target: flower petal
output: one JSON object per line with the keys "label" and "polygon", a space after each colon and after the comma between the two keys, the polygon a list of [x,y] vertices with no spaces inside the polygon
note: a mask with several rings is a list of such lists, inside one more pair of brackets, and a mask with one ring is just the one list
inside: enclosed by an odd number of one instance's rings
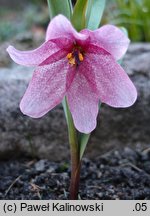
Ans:
{"label": "flower petal", "polygon": [[12,59],[17,63],[21,65],[30,66],[36,66],[43,62],[44,60],[54,53],[60,49],[55,43],[48,41],[44,43],[40,46],[40,47],[34,50],[30,51],[20,51],[16,49],[12,46],[9,46],[7,49],[7,51]]}
{"label": "flower petal", "polygon": [[118,60],[126,53],[130,41],[128,38],[120,29],[115,26],[111,25],[105,25],[100,28],[94,31],[86,30],[84,30],[81,32],[87,35],[90,35],[91,41],[91,43],[96,44],[107,51],[114,56],[115,59]]}
{"label": "flower petal", "polygon": [[91,83],[95,84],[96,87],[99,93],[99,95],[101,102],[105,103],[113,107],[128,107],[132,105],[135,101],[137,97],[137,92],[135,87],[130,79],[123,69],[108,52],[96,46],[92,45],[87,49],[87,54],[84,60],[84,65],[85,67],[83,73],[84,71],[85,76],[89,77],[91,81]]}
{"label": "flower petal", "polygon": [[20,104],[20,108],[23,113],[34,118],[38,118],[42,116],[61,102],[65,94],[67,89],[70,85],[74,76],[74,71],[69,69],[70,66],[65,56],[58,61],[57,62],[55,58],[53,63],[51,58],[50,60],[49,58],[50,64],[42,66],[37,67],[37,68],[34,73],[32,78],[23,98],[22,99]]}
{"label": "flower petal", "polygon": [[69,103],[70,110],[72,114],[75,126],[80,132],[85,133],[89,133],[96,128],[96,120],[98,113],[98,106],[99,100],[97,95],[93,90],[88,82],[84,76],[78,71],[67,93],[68,105]]}
{"label": "flower petal", "polygon": [[88,39],[89,36],[81,33],[79,33],[75,30],[70,22],[66,17],[62,15],[57,15],[59,16],[54,17],[51,21],[47,29],[46,36],[46,41],[49,40],[61,37],[62,36],[67,37],[65,38],[71,39],[72,42],[76,41],[75,40],[81,44]]}

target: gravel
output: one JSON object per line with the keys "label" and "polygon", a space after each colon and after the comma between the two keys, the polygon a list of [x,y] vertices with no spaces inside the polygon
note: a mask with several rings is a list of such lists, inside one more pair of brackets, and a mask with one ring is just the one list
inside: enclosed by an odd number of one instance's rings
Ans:
{"label": "gravel", "polygon": [[[150,199],[150,153],[149,149],[142,151],[138,149],[133,149],[126,147],[127,148],[113,150],[93,160],[90,160],[84,157],[82,165],[80,185],[79,198],[84,200],[89,199],[113,200],[118,199],[123,200]],[[69,161],[53,162],[46,159],[41,160],[24,157],[18,158],[12,158],[9,160],[0,162],[0,199],[4,199],[9,200],[13,199],[18,200],[22,199],[31,200],[35,199],[50,200],[68,199],[69,192],[68,192],[70,177],[70,168]]]}

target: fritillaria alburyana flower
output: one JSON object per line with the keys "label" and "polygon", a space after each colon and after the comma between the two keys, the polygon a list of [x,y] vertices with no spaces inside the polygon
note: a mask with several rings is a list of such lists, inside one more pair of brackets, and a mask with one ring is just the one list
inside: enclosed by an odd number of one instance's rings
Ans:
{"label": "fritillaria alburyana flower", "polygon": [[137,95],[135,87],[123,69],[117,62],[125,53],[129,44],[129,40],[120,29],[112,25],[106,25],[94,31],[92,31],[85,29],[78,33],[67,19],[62,15],[58,15],[49,24],[46,34],[46,41],[38,48],[32,51],[19,51],[10,45],[7,50],[12,59],[19,64],[27,66],[36,66],[35,72],[23,97],[20,104],[20,108],[23,113],[34,118],[40,117],[44,115],[62,101],[65,95],[76,127],[80,132],[88,133],[95,129],[96,125],[96,120],[99,108],[99,102],[105,103],[113,107],[126,107],[130,106],[135,102]]}

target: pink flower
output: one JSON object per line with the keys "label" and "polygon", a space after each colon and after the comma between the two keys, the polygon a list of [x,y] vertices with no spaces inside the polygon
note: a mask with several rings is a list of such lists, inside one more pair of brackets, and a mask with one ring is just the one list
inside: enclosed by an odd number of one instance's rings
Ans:
{"label": "pink flower", "polygon": [[99,108],[99,101],[107,104],[113,107],[127,107],[132,105],[135,101],[137,97],[137,93],[133,84],[121,66],[116,61],[122,57],[125,53],[129,44],[129,39],[125,36],[123,32],[113,25],[106,25],[94,31],[91,31],[87,29],[83,30],[79,33],[74,29],[69,21],[62,15],[58,15],[49,24],[46,35],[46,41],[38,48],[32,51],[19,51],[10,45],[7,50],[12,59],[19,64],[29,66],[36,66],[36,68],[31,81],[20,103],[20,108],[23,113],[34,118],[38,118],[44,115],[62,101],[66,95],[76,128],[81,132],[88,133],[95,129],[96,125],[96,120]]}

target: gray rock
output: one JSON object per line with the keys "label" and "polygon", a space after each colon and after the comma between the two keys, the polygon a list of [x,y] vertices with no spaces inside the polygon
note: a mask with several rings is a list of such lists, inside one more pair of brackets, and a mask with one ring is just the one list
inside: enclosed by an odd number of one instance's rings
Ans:
{"label": "gray rock", "polygon": [[42,173],[45,169],[45,164],[46,160],[42,159],[43,160],[40,160],[34,164],[36,171],[41,171]]}
{"label": "gray rock", "polygon": [[11,63],[11,59],[9,58],[8,57],[8,53],[7,55],[6,48],[7,48],[9,44],[7,43],[2,43],[4,44],[0,44],[0,67],[5,67]]}
{"label": "gray rock", "polygon": [[[30,78],[32,77],[33,68],[22,67],[15,64],[8,68],[1,68],[0,71],[0,158],[7,158],[12,155],[17,156],[23,154],[27,154],[34,157],[37,156],[40,158],[46,158],[57,161],[68,158],[69,160],[69,147],[67,135],[67,128],[62,107],[61,105],[56,108],[40,119],[33,119],[22,114],[19,109],[19,102],[24,93]],[[137,146],[144,148],[150,144],[150,83],[150,44],[132,44],[129,49],[127,54],[124,59],[123,65],[133,81],[138,91],[138,98],[136,103],[132,107],[124,109],[115,109],[103,104],[98,119],[98,124],[97,128],[92,135],[86,151],[86,156],[93,158],[103,153],[118,147],[139,145]]]}
{"label": "gray rock", "polygon": [[106,152],[106,151],[116,147],[122,147],[127,145],[132,147],[136,145],[140,148],[145,148],[150,145],[150,84],[150,44],[145,44],[139,43],[141,44],[131,44],[123,62],[123,66],[129,75],[136,87],[138,92],[138,98],[135,104],[131,107],[124,109],[116,109],[106,106],[108,105],[103,105],[100,113],[98,122],[98,126],[92,138],[91,137],[91,142],[88,146],[88,150],[87,152],[89,156],[93,157],[101,152]]}

